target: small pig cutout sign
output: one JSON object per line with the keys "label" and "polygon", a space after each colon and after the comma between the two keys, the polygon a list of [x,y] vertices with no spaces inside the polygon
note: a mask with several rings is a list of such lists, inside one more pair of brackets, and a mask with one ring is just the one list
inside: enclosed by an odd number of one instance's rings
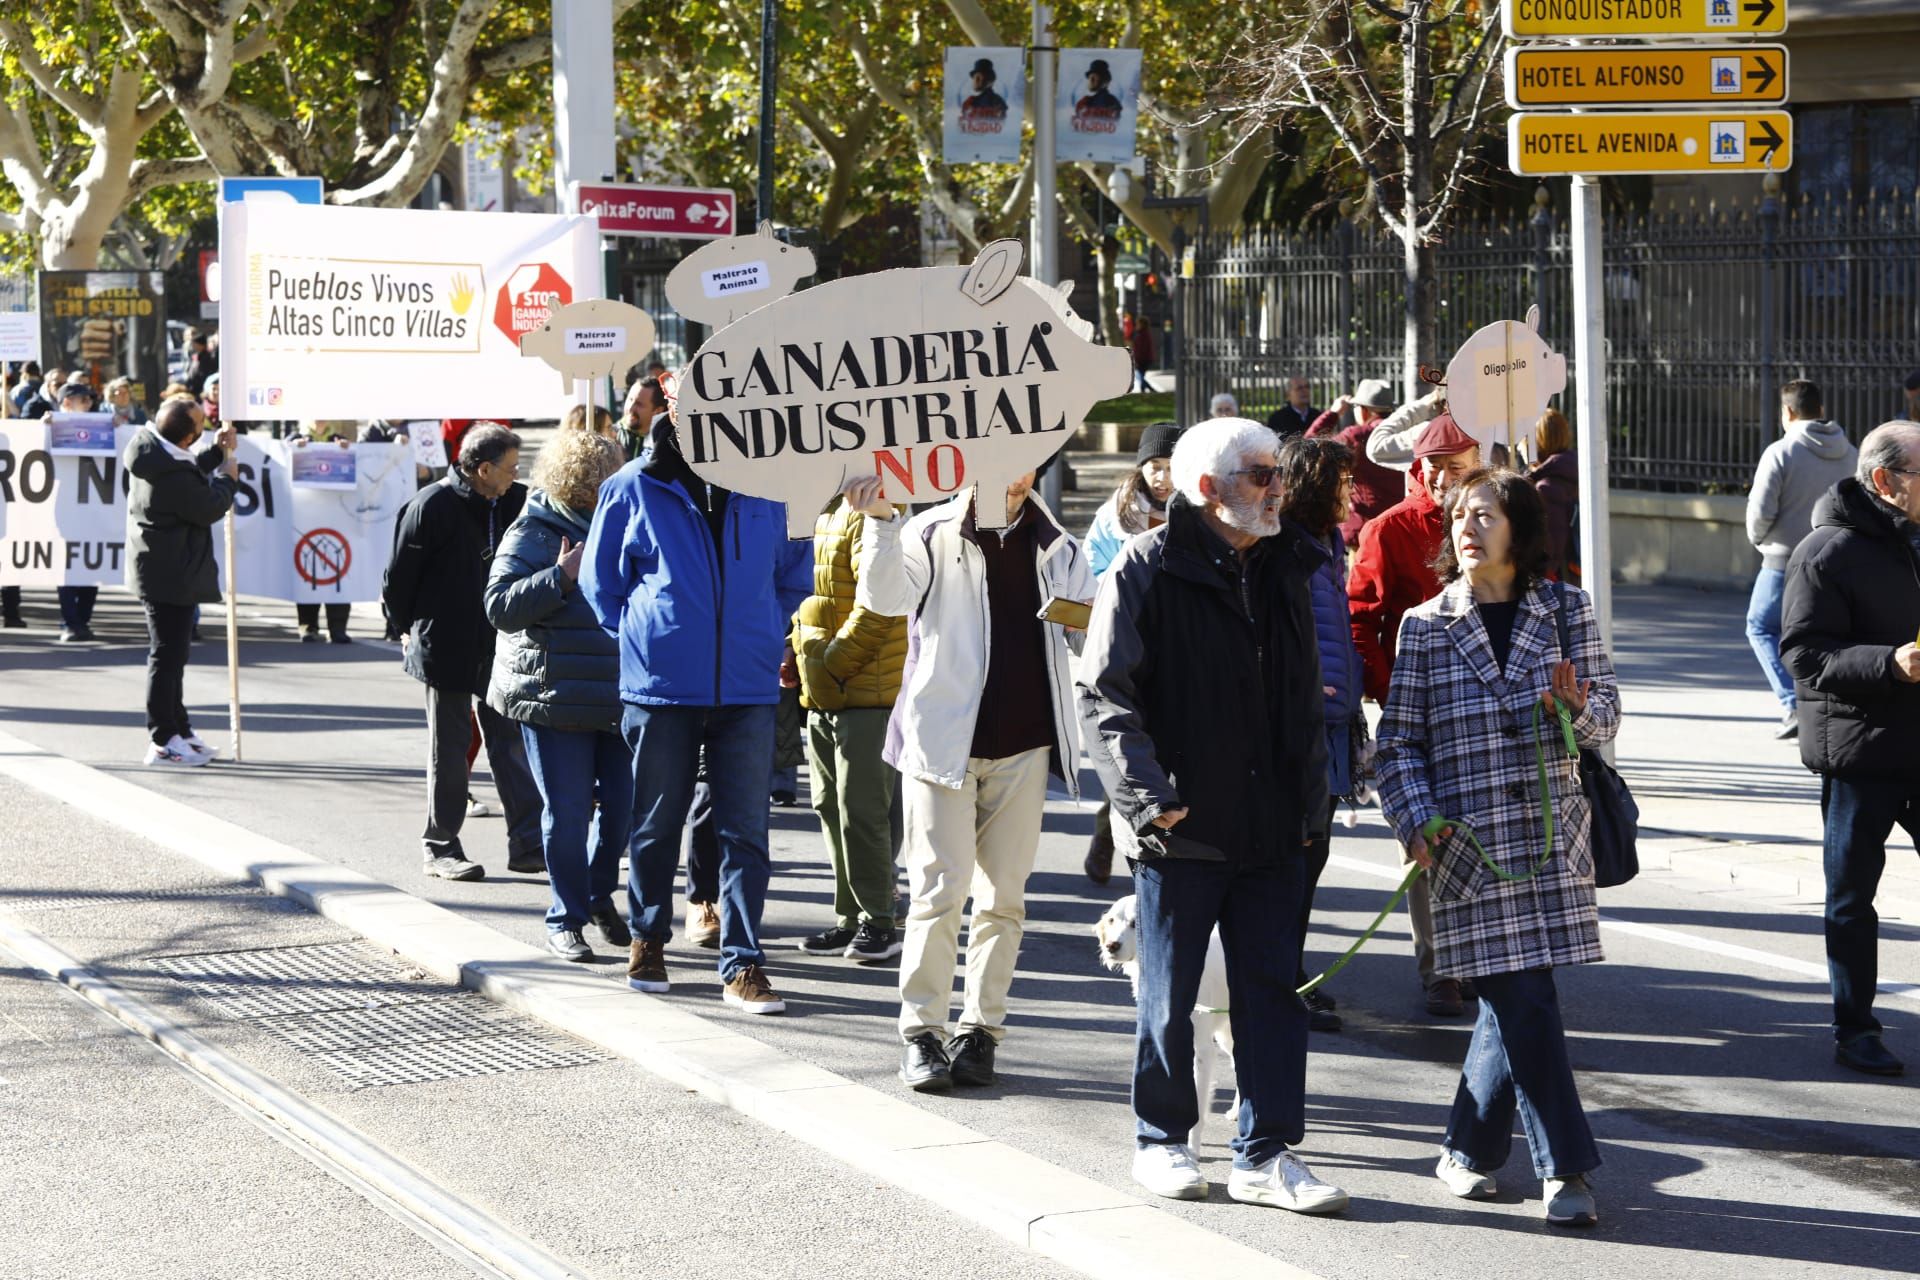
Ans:
{"label": "small pig cutout sign", "polygon": [[665,288],[668,302],[679,315],[716,329],[790,294],[797,283],[815,272],[815,258],[807,248],[785,244],[775,236],[771,222],[761,222],[756,233],[711,241],[686,257],[669,273]]}
{"label": "small pig cutout sign", "polygon": [[1566,388],[1566,357],[1552,351],[1538,333],[1539,307],[1530,307],[1525,322],[1500,321],[1479,329],[1464,343],[1446,369],[1446,386],[1449,411],[1463,430],[1487,449],[1496,443],[1508,446],[1528,438],[1551,399]]}
{"label": "small pig cutout sign", "polygon": [[654,346],[655,324],[643,310],[613,298],[578,301],[556,308],[539,327],[521,336],[521,355],[542,359],[561,374],[563,391],[571,391],[576,379],[612,378],[644,359]]}
{"label": "small pig cutout sign", "polygon": [[[678,382],[677,420],[682,451],[694,470],[712,484],[787,504],[789,537],[809,537],[817,514],[851,476],[879,474],[887,500],[900,503],[943,500],[971,488],[997,495],[1023,473],[1036,469],[1064,445],[1095,402],[1127,392],[1132,366],[1126,350],[1093,343],[1092,328],[1066,305],[1071,285],[1046,287],[1018,274],[1023,250],[1017,240],[989,243],[971,266],[900,269],[835,280],[752,312],[711,336]],[[980,528],[1004,526],[1004,502],[986,502],[975,513]]]}

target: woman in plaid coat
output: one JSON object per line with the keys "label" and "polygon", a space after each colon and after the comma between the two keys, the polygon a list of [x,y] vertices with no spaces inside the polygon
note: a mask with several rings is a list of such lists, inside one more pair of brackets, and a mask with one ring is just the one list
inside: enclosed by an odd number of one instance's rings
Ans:
{"label": "woman in plaid coat", "polygon": [[[1496,469],[1465,477],[1447,499],[1448,537],[1438,562],[1443,591],[1406,615],[1375,757],[1383,811],[1411,858],[1431,874],[1437,973],[1474,980],[1482,1001],[1436,1173],[1457,1196],[1481,1199],[1495,1194],[1493,1174],[1508,1157],[1516,1105],[1522,1113],[1550,1224],[1591,1225],[1597,1217],[1587,1177],[1601,1161],[1577,1095],[1553,978],[1554,967],[1601,960],[1591,847],[1591,811],[1551,706],[1555,698],[1569,710],[1574,738],[1584,748],[1612,739],[1620,716],[1617,684],[1585,593],[1564,587],[1572,653],[1563,656],[1556,621],[1556,595],[1546,580],[1548,556],[1544,503],[1517,473]],[[1534,728],[1536,708],[1554,818],[1551,853],[1541,865],[1545,834]],[[1489,870],[1471,844],[1447,825],[1429,843],[1422,828],[1441,817],[1468,826],[1509,880]]]}

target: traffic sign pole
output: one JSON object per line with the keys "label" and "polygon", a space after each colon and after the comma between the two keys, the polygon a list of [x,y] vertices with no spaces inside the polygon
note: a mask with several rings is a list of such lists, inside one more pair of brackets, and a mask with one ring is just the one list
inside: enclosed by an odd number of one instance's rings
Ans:
{"label": "traffic sign pole", "polygon": [[1599,180],[1576,175],[1572,192],[1572,231],[1574,324],[1574,392],[1580,441],[1578,451],[1578,491],[1582,585],[1590,596],[1604,649],[1612,653],[1608,427],[1606,393],[1602,202]]}

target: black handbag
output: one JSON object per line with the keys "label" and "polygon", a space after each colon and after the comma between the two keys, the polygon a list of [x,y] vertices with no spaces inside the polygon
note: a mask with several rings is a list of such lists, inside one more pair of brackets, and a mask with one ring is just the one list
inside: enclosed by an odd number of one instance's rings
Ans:
{"label": "black handbag", "polygon": [[[1595,749],[1581,748],[1577,765],[1582,789],[1589,802],[1592,818],[1591,845],[1597,889],[1623,885],[1636,877],[1639,870],[1637,851],[1638,806],[1621,775]],[[1571,642],[1566,597],[1561,583],[1549,583],[1556,600],[1556,619],[1562,658],[1571,662]]]}

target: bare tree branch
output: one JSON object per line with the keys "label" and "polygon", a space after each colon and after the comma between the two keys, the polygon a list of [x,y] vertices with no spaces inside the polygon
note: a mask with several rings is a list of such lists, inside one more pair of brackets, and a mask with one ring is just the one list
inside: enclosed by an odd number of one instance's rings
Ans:
{"label": "bare tree branch", "polygon": [[167,158],[148,158],[135,161],[130,170],[130,181],[124,203],[129,207],[160,187],[190,182],[212,181],[220,176],[211,163],[203,155]]}

